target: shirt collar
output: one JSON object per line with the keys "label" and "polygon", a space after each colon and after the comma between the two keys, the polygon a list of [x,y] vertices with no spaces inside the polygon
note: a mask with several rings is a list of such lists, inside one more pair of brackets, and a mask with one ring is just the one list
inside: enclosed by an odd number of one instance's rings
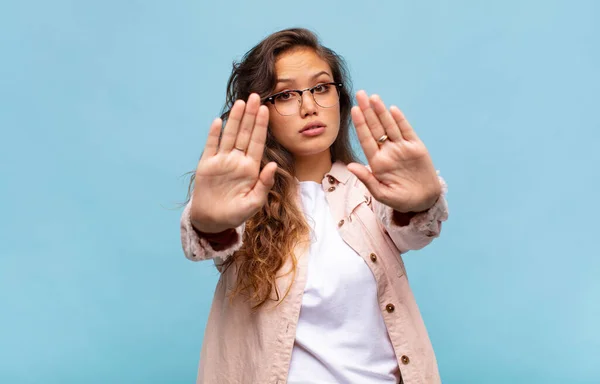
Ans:
{"label": "shirt collar", "polygon": [[344,184],[351,178],[352,174],[347,168],[346,164],[338,160],[332,164],[332,168],[328,173],[324,175],[324,178],[331,176],[340,183]]}

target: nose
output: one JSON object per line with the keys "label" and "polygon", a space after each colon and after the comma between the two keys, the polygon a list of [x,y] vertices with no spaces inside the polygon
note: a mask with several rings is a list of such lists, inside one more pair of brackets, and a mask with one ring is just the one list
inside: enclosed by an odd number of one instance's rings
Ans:
{"label": "nose", "polygon": [[306,91],[302,93],[301,100],[300,111],[302,116],[305,116],[312,115],[316,114],[318,109],[315,101],[311,92],[310,91]]}

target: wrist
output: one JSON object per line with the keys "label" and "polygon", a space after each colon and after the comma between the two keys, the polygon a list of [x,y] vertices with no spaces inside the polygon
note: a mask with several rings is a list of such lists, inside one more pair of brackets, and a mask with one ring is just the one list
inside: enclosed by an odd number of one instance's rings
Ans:
{"label": "wrist", "polygon": [[439,200],[442,195],[442,191],[441,187],[433,193],[427,198],[423,200],[420,204],[400,212],[413,213],[420,213],[425,212],[432,208]]}
{"label": "wrist", "polygon": [[232,228],[223,224],[214,223],[209,220],[200,219],[192,217],[190,220],[192,226],[195,231],[205,234],[218,234],[226,231]]}
{"label": "wrist", "polygon": [[412,212],[419,213],[425,212],[431,209],[439,200],[441,196],[441,193],[432,198],[427,200],[424,204],[417,208],[412,211]]}

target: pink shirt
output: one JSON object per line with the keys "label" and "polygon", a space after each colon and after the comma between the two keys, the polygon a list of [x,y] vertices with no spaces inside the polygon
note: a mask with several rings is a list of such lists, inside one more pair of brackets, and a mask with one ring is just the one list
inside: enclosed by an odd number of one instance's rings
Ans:
{"label": "pink shirt", "polygon": [[[380,308],[405,384],[428,383],[440,383],[436,359],[424,324],[408,282],[401,254],[411,250],[421,249],[439,235],[442,221],[448,218],[446,199],[442,196],[431,209],[412,218],[409,225],[400,227],[392,222],[393,210],[373,199],[366,187],[340,162],[336,162],[322,182],[330,209],[341,237],[367,264],[375,277]],[[265,383],[282,384],[286,382],[307,275],[307,248],[298,248],[294,251],[298,261],[295,279],[285,300],[278,306],[270,301],[255,314],[240,295],[231,304],[226,294],[236,283],[235,268],[230,268],[222,274],[216,288],[203,343],[197,381],[199,383]],[[237,238],[231,246],[219,251],[213,250],[207,240],[199,237],[192,227],[189,216],[191,201],[183,212],[181,220],[181,238],[185,257],[195,261],[213,259],[217,266],[242,245],[242,235],[246,225],[236,228]],[[280,292],[286,292],[291,279],[291,275],[283,276],[290,268],[292,262],[288,260],[279,274],[278,284]],[[440,178],[445,195],[446,184]]]}

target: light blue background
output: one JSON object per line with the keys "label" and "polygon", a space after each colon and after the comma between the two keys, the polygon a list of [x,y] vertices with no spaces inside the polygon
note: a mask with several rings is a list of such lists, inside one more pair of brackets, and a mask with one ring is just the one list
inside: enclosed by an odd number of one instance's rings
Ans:
{"label": "light blue background", "polygon": [[195,378],[200,348],[217,274],[211,262],[194,264],[183,257],[179,240],[179,203],[185,199],[187,179],[180,176],[194,169],[204,144],[210,122],[219,113],[232,62],[268,34],[293,25],[316,29],[325,43],[349,60],[355,90],[364,89],[401,108],[427,145],[450,188],[451,217],[432,247],[405,256],[411,282],[435,347],[444,383],[600,383],[600,325],[599,176],[600,6],[595,1],[477,1],[297,2],[107,1],[14,1],[4,1],[0,7],[0,383],[192,383]]}

